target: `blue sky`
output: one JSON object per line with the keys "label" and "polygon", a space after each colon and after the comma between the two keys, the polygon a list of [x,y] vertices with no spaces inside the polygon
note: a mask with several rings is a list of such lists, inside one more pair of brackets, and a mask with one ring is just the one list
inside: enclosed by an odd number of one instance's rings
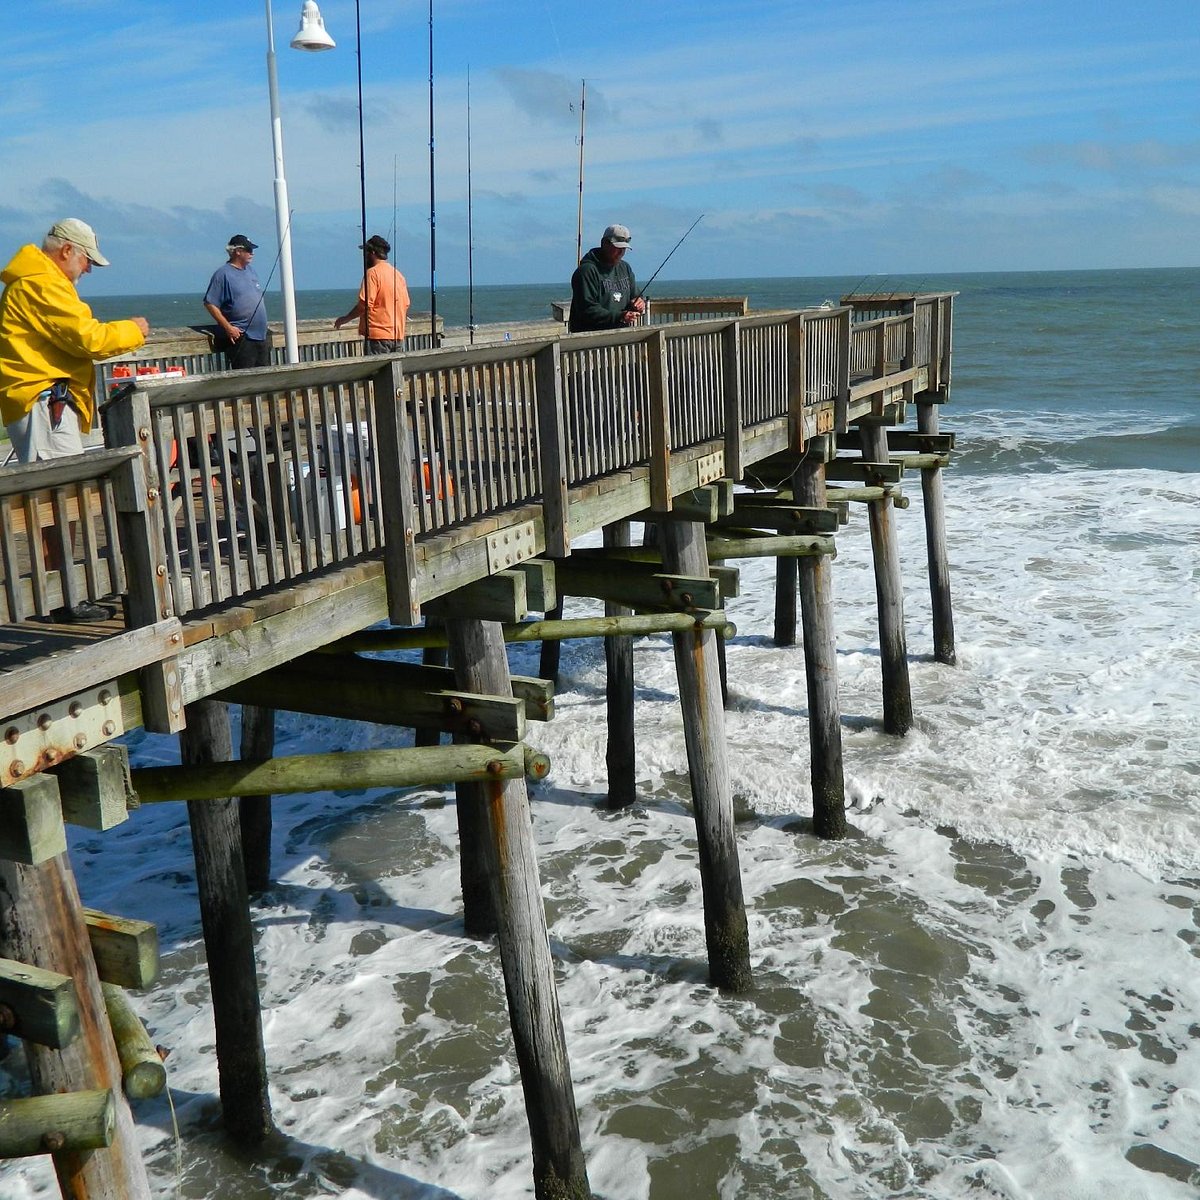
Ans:
{"label": "blue sky", "polygon": [[[613,220],[634,232],[632,264],[645,279],[699,214],[705,217],[660,278],[898,273],[1200,265],[1200,4],[1195,0],[919,0],[803,0],[596,5],[573,0],[434,0],[437,284],[467,282],[467,76],[470,72],[474,269],[476,283],[564,282],[575,264],[580,80],[587,79],[584,248]],[[201,289],[234,231],[260,241],[260,275],[274,258],[275,231],[264,6],[254,0],[129,0],[33,2],[7,8],[0,71],[0,250],[5,257],[67,214],[92,222],[114,266],[84,282],[85,295]],[[358,265],[359,192],[354,2],[327,0],[320,7],[338,49],[318,55],[288,50],[301,3],[276,0],[274,14],[297,288],[351,287]],[[415,285],[429,282],[428,3],[361,0],[368,231],[389,235],[397,263]]]}

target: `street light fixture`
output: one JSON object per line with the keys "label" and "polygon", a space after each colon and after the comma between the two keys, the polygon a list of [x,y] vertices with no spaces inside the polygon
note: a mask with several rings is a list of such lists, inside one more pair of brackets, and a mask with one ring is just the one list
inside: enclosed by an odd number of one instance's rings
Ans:
{"label": "street light fixture", "polygon": [[[267,64],[274,161],[274,190],[277,232],[279,247],[280,283],[283,300],[285,353],[288,364],[299,362],[294,284],[291,253],[290,212],[284,168],[281,119],[280,115],[271,0],[265,0],[268,45]],[[301,27],[289,45],[295,49],[318,51],[334,48],[335,42],[325,30],[318,6],[313,0],[306,0],[301,11]]]}

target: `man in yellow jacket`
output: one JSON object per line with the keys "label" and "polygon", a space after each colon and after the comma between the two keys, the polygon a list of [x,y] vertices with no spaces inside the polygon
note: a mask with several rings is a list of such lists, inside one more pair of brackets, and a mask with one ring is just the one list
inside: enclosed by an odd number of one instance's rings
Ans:
{"label": "man in yellow jacket", "polygon": [[[4,287],[0,300],[0,414],[19,463],[30,463],[82,452],[81,435],[90,431],[95,415],[93,362],[141,347],[148,332],[148,323],[142,316],[105,323],[95,319],[76,291],[76,282],[94,266],[110,265],[100,252],[94,230],[80,219],[71,218],[55,223],[39,248],[31,243],[21,248],[0,274]],[[69,620],[95,620],[109,614],[102,606],[84,602],[62,616]],[[56,540],[44,538],[49,566],[58,568]]]}

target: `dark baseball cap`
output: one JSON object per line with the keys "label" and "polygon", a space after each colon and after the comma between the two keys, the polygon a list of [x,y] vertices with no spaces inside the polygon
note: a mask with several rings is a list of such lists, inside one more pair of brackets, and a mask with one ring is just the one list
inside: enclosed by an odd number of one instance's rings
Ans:
{"label": "dark baseball cap", "polygon": [[253,251],[257,249],[257,245],[249,240],[245,235],[239,234],[235,234],[230,238],[226,248],[227,250],[242,249]]}
{"label": "dark baseball cap", "polygon": [[366,242],[360,245],[360,249],[372,251],[383,257],[387,256],[391,248],[389,243],[386,239],[379,235],[371,235]]}

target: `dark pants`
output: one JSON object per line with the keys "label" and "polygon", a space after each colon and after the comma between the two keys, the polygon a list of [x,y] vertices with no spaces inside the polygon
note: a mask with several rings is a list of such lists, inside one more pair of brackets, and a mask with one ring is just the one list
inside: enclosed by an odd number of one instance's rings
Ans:
{"label": "dark pants", "polygon": [[369,355],[397,353],[403,349],[403,345],[401,341],[381,339],[368,339],[364,340],[364,354]]}
{"label": "dark pants", "polygon": [[271,365],[271,346],[269,340],[255,340],[243,336],[226,351],[226,360],[230,370],[240,370]]}

